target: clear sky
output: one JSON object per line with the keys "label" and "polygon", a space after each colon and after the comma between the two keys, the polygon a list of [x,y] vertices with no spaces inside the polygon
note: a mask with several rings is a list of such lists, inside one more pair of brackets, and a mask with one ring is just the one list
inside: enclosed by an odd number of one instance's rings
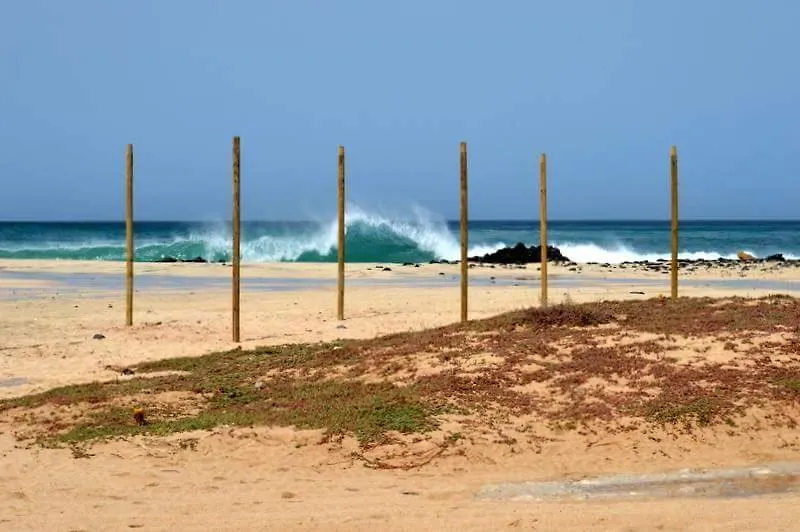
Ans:
{"label": "clear sky", "polygon": [[328,219],[335,209],[337,144],[347,146],[349,199],[365,208],[402,212],[415,203],[450,219],[458,216],[458,142],[469,142],[471,219],[538,217],[538,153],[546,151],[550,161],[550,216],[559,219],[668,218],[668,151],[676,143],[681,157],[681,214],[688,218],[800,218],[800,3],[796,0],[676,0],[490,1],[448,0],[361,1],[27,0],[0,4],[0,219],[119,219],[123,213],[124,149],[129,141],[136,146],[136,209],[139,219],[220,219],[230,217],[230,147],[232,135],[242,136],[243,216],[248,219]]}

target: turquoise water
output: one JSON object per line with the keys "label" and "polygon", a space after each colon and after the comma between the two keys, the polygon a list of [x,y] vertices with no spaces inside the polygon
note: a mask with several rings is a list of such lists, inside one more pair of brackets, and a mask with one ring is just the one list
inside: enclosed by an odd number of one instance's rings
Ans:
{"label": "turquoise water", "polygon": [[[410,220],[397,220],[351,208],[347,222],[347,261],[352,262],[422,262],[437,259],[455,260],[459,257],[458,223],[420,217]],[[124,260],[125,227],[122,222],[0,222],[0,258]],[[549,240],[572,260],[579,262],[618,262],[667,258],[669,254],[669,223],[665,221],[552,221],[549,226]],[[681,225],[680,257],[690,259],[732,258],[743,249],[757,257],[781,252],[788,258],[800,258],[800,221],[685,221]],[[267,262],[284,261],[315,262],[336,260],[336,223],[332,222],[243,222],[242,258],[246,262]],[[137,261],[154,261],[167,257],[191,259],[199,256],[211,261],[229,260],[231,240],[229,224],[205,222],[139,222],[134,225]],[[517,242],[538,243],[538,221],[472,221],[470,225],[470,255],[483,254]]]}

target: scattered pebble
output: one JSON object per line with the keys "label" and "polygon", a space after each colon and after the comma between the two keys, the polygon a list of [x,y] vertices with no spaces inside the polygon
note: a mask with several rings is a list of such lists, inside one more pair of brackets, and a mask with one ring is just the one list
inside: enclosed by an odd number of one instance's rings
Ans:
{"label": "scattered pebble", "polygon": [[100,333],[98,333],[93,335],[93,339],[96,340],[102,340],[106,338],[106,336]]}

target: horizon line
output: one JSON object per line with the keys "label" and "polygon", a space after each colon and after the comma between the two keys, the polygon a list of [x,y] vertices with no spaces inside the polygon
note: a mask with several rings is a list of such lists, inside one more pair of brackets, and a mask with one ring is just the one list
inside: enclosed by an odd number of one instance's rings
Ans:
{"label": "horizon line", "polygon": [[[546,222],[580,222],[584,223],[599,222],[605,223],[614,222],[670,222],[671,218],[550,218]],[[0,219],[0,223],[125,223],[125,219],[101,219],[43,219],[39,220],[31,219]],[[687,218],[679,219],[679,222],[800,222],[800,218],[724,218]],[[167,219],[148,218],[144,219],[133,219],[134,223],[140,222],[149,223],[230,223],[232,219]],[[241,222],[272,223],[321,223],[318,221],[307,219],[242,219]],[[468,222],[493,222],[497,223],[506,222],[538,222],[540,218],[474,218]],[[458,218],[449,218],[441,221],[450,222],[459,222]],[[396,218],[397,221],[413,221],[413,219]]]}

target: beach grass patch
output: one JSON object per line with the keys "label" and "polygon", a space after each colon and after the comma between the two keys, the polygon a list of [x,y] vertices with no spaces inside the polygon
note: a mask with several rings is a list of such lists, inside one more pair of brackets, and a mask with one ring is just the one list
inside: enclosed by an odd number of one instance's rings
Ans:
{"label": "beach grass patch", "polygon": [[402,388],[386,383],[369,384],[343,381],[323,381],[311,383],[296,383],[284,380],[272,382],[260,390],[238,388],[220,392],[205,400],[199,413],[177,417],[167,409],[142,406],[146,424],[137,425],[130,407],[110,407],[92,411],[86,420],[66,431],[43,435],[42,441],[71,444],[122,436],[143,435],[163,435],[196,430],[206,430],[222,426],[293,426],[300,429],[324,429],[327,437],[352,434],[363,444],[374,443],[389,431],[404,433],[424,433],[436,427],[434,416],[436,410],[421,401],[414,389]]}

